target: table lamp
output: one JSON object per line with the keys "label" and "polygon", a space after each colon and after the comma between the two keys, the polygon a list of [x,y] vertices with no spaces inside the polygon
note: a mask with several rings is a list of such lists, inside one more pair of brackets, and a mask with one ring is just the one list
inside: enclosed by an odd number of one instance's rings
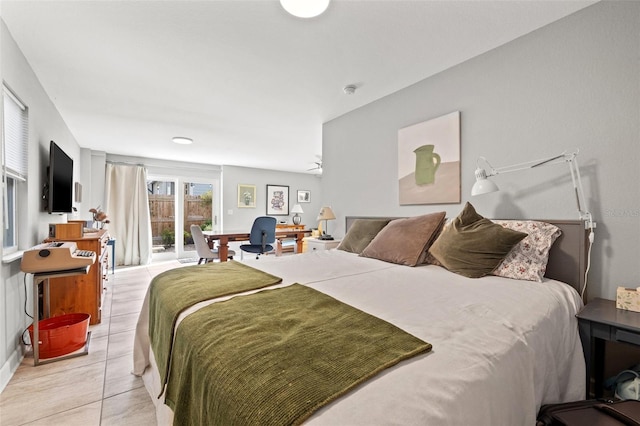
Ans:
{"label": "table lamp", "polygon": [[324,220],[325,222],[324,232],[320,235],[319,240],[335,240],[332,236],[327,233],[327,221],[336,219],[335,215],[331,208],[331,207],[326,206],[322,207],[317,218],[318,221]]}
{"label": "table lamp", "polygon": [[292,220],[295,225],[299,225],[301,222],[301,218],[298,214],[300,213],[304,213],[302,208],[300,204],[295,204],[290,212],[294,213]]}

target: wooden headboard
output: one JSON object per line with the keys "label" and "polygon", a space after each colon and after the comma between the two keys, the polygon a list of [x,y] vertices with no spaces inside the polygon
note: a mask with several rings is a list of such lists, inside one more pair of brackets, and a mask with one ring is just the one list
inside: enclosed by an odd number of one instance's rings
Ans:
{"label": "wooden headboard", "polygon": [[[545,276],[549,278],[564,282],[570,285],[580,293],[584,286],[587,263],[588,232],[583,221],[577,220],[563,220],[531,219],[553,224],[561,229],[562,233],[551,248]],[[347,216],[345,229],[348,231],[353,222],[357,219],[397,219],[400,217],[379,217]]]}

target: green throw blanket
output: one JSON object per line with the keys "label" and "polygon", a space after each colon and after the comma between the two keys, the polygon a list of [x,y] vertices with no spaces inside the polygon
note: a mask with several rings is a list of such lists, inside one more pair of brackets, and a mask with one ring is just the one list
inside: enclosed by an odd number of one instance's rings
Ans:
{"label": "green throw blanket", "polygon": [[178,327],[175,338],[173,360],[166,392],[166,404],[174,410],[174,425],[281,425],[300,424],[319,408],[341,396],[368,379],[403,360],[431,349],[431,345],[378,318],[363,312],[309,287],[295,284],[288,287],[265,291],[212,304],[185,318]]}
{"label": "green throw blanket", "polygon": [[211,263],[173,269],[158,275],[152,280],[149,304],[149,337],[160,375],[163,384],[165,385],[171,358],[175,324],[180,313],[199,302],[261,288],[279,283],[282,279],[237,262],[232,262]]}

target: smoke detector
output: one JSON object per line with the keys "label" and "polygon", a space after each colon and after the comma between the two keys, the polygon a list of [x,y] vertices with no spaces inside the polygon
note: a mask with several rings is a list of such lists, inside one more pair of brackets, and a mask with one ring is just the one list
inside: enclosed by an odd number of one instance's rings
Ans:
{"label": "smoke detector", "polygon": [[356,86],[352,84],[348,85],[346,85],[343,89],[344,93],[348,95],[350,95],[354,94],[356,90]]}

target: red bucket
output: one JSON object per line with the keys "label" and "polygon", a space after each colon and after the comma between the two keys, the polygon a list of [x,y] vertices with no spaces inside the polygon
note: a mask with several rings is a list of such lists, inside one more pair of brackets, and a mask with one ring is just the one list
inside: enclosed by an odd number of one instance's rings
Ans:
{"label": "red bucket", "polygon": [[[90,315],[85,313],[73,313],[46,319],[39,321],[39,358],[52,358],[68,354],[81,348],[86,344]],[[32,345],[34,341],[33,332],[33,324],[28,328]]]}

